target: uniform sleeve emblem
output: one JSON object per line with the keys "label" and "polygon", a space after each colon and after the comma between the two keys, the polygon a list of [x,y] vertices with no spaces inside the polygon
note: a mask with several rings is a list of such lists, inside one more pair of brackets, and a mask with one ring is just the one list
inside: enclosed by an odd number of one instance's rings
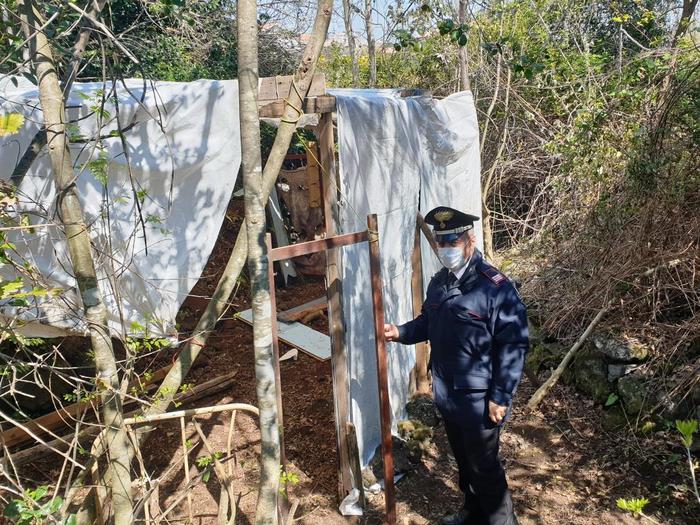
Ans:
{"label": "uniform sleeve emblem", "polygon": [[499,286],[508,280],[507,277],[494,268],[488,268],[484,270],[481,273],[496,285]]}

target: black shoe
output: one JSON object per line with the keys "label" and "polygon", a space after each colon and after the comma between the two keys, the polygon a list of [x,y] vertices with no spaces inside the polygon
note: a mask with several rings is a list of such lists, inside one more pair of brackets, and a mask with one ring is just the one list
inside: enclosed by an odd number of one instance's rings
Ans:
{"label": "black shoe", "polygon": [[442,518],[439,525],[467,525],[469,517],[473,513],[469,511],[469,509],[463,507],[458,511],[454,513],[448,515]]}
{"label": "black shoe", "polygon": [[468,508],[469,507],[462,507],[459,511],[446,516],[440,521],[440,525],[481,525],[484,523],[483,518],[484,519],[480,511]]}

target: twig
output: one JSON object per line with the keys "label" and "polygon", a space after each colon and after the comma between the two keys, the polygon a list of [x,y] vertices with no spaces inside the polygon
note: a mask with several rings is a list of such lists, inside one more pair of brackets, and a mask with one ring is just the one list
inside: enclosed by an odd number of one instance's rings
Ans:
{"label": "twig", "polygon": [[90,21],[92,25],[103,32],[112,43],[117,47],[133,62],[138,66],[141,62],[125,47],[121,43],[111,32],[108,27],[98,20],[91,14],[82,9],[78,6],[71,2],[67,2],[66,5],[75,11],[84,16]]}
{"label": "twig", "polygon": [[85,467],[76,461],[69,455],[53,447],[39,437],[33,432],[28,428],[0,411],[0,417],[11,423],[22,430],[37,442],[46,447],[50,449],[54,452],[60,455],[79,468],[84,471]]}
{"label": "twig", "polygon": [[124,419],[124,425],[136,425],[146,423],[175,419],[181,417],[190,417],[198,415],[203,415],[232,410],[241,410],[250,412],[259,416],[258,408],[252,405],[241,403],[232,403],[229,404],[198,408],[170,412],[143,416],[132,417]]}
{"label": "twig", "polygon": [[608,307],[601,308],[595,317],[590,323],[584,332],[567,353],[559,365],[543,385],[539,387],[528,402],[527,407],[530,411],[536,409],[539,403],[558,380],[577,351],[585,341],[606,312]]}

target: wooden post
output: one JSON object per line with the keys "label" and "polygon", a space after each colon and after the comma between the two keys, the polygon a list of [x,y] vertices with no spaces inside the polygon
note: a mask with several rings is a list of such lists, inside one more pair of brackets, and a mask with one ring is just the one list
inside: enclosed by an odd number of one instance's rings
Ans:
{"label": "wooden post", "polygon": [[367,217],[368,230],[371,283],[373,306],[379,397],[381,433],[381,445],[384,467],[386,518],[388,524],[393,525],[396,521],[396,506],[394,486],[394,475],[392,449],[392,436],[391,432],[392,416],[388,388],[388,378],[386,344],[384,334],[383,287],[381,273],[377,216],[373,214]]}
{"label": "wooden post", "polygon": [[352,422],[347,422],[346,424],[348,444],[348,452],[350,459],[352,473],[354,483],[360,494],[359,503],[362,508],[365,508],[365,496],[362,478],[361,463],[359,455],[359,448],[357,442],[357,438],[355,426]]}
{"label": "wooden post", "polygon": [[[349,421],[349,390],[347,368],[347,356],[344,340],[344,328],[342,316],[340,275],[339,268],[339,255],[337,248],[326,251],[326,283],[329,313],[329,333],[331,341],[331,357],[338,459],[338,493],[341,501],[352,490],[352,482],[348,449],[348,443],[345,424]],[[319,141],[319,151],[322,170],[323,208],[327,237],[337,234],[337,189],[334,146],[335,143],[331,113],[323,113],[320,118],[316,134]]]}
{"label": "wooden post", "polygon": [[[412,254],[412,282],[411,280],[413,311],[414,318],[420,315],[423,301],[423,279],[422,268],[420,226],[417,221],[416,225],[414,239],[414,246]],[[430,390],[428,378],[428,364],[429,350],[427,342],[422,342],[415,345],[416,356],[415,373],[417,394],[428,394]]]}
{"label": "wooden post", "polygon": [[275,376],[277,399],[277,406],[280,448],[280,458],[282,469],[286,471],[287,462],[284,441],[284,432],[281,379],[279,357],[278,323],[277,319],[275,283],[274,278],[274,261],[270,255],[272,251],[272,242],[270,233],[266,233],[266,249],[268,260],[268,270],[269,290],[271,313],[271,329],[273,352],[273,361]]}

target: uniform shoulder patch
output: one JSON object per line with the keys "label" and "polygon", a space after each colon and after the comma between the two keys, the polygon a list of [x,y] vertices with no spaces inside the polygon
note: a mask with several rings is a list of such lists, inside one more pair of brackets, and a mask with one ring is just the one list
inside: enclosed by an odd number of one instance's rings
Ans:
{"label": "uniform shoulder patch", "polygon": [[482,274],[489,280],[497,286],[499,286],[504,283],[508,281],[508,278],[496,269],[492,267],[486,267],[481,270]]}

